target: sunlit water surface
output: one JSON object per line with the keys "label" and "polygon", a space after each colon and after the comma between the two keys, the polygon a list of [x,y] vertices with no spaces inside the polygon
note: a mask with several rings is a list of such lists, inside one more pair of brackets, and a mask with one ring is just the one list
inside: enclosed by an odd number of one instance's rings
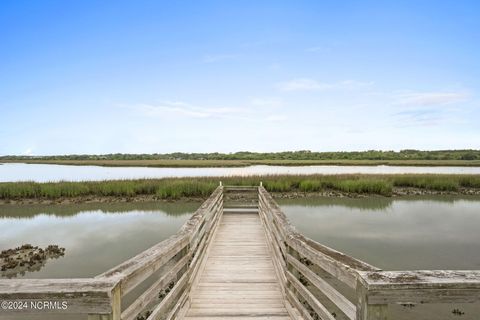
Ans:
{"label": "sunlit water surface", "polygon": [[[386,270],[447,269],[480,269],[480,197],[432,196],[426,197],[407,197],[397,198],[371,197],[358,199],[344,198],[319,198],[288,200],[277,200],[285,213],[298,230],[310,238]],[[55,260],[49,260],[41,270],[18,276],[28,278],[61,278],[94,276],[122,262],[175,233],[200,203],[176,203],[134,203],[69,205],[46,206],[42,205],[28,206],[0,206],[0,249],[9,248],[25,243],[42,246],[57,244],[66,248],[65,256]],[[410,319],[434,319],[438,320],[457,319],[479,320],[480,310],[479,304],[452,304],[432,305],[427,304],[410,308],[390,306],[391,319],[405,320]],[[3,315],[0,319],[65,319],[65,316],[23,315],[19,316]],[[465,311],[461,318],[450,313],[455,308]],[[83,317],[71,315],[67,319],[83,319]]]}
{"label": "sunlit water surface", "polygon": [[321,243],[358,258],[383,269],[397,270],[406,269],[480,269],[480,197],[429,196],[431,197],[415,197],[396,199],[392,198],[372,197],[356,199],[348,198],[323,198],[288,200],[279,200],[280,205],[288,217],[301,233]]}
{"label": "sunlit water surface", "polygon": [[[400,199],[376,197],[370,197],[361,199],[341,198],[325,198],[286,200],[278,201],[289,219],[301,233],[319,242],[385,270],[453,269],[462,270],[480,270],[480,197],[432,196],[428,197],[404,197]],[[398,320],[424,319],[439,320],[461,319],[476,320],[480,319],[480,304],[428,304],[418,305],[412,308],[398,305],[389,305],[389,319]],[[465,313],[462,317],[451,313],[456,308]],[[337,319],[344,319],[339,315]]]}
{"label": "sunlit water surface", "polygon": [[0,182],[27,181],[45,182],[52,181],[87,181],[130,179],[176,177],[194,177],[207,176],[211,177],[232,176],[271,175],[277,174],[290,175],[329,174],[352,174],[356,173],[367,174],[401,174],[405,173],[420,174],[480,174],[480,167],[435,167],[393,166],[275,166],[260,165],[229,168],[225,167],[203,168],[162,168],[140,167],[114,167],[92,166],[79,166],[36,164],[6,163],[0,165]]}
{"label": "sunlit water surface", "polygon": [[42,205],[32,206],[0,206],[0,250],[15,247],[25,243],[29,243],[35,246],[45,247],[50,244],[56,244],[66,249],[65,256],[47,261],[46,265],[37,272],[29,272],[18,277],[42,278],[92,277],[107,270],[176,233],[182,225],[198,207],[199,203],[160,203],[134,203],[67,205],[47,206]]}

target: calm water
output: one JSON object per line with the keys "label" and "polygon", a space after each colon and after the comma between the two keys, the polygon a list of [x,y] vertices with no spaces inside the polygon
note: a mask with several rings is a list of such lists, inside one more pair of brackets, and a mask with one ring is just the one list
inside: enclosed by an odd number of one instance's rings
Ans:
{"label": "calm water", "polygon": [[386,270],[417,269],[471,269],[480,270],[480,197],[443,197],[405,198],[397,199],[374,197],[360,199],[338,198],[325,198],[290,200],[279,200],[280,205],[288,217],[301,233],[321,243],[365,261],[373,265]]}
{"label": "calm water", "polygon": [[101,273],[176,233],[181,226],[198,207],[199,203],[158,203],[151,203],[93,204],[44,206],[0,206],[0,250],[11,248],[27,243],[44,247],[50,244],[55,244],[66,248],[65,256],[54,260],[48,260],[45,266],[39,271],[26,273],[23,277],[34,278],[52,278],[91,277]]}
{"label": "calm water", "polygon": [[[381,268],[393,270],[410,269],[480,269],[480,197],[405,197],[400,199],[377,197],[358,199],[341,198],[287,199],[278,201],[293,224],[308,237]],[[68,205],[0,206],[0,249],[9,248],[29,242],[43,247],[49,244],[57,244],[66,248],[66,255],[56,260],[49,260],[40,271],[27,273],[22,277],[33,278],[59,278],[95,276],[120,263],[175,233],[197,208],[199,203],[177,203],[133,203]],[[389,306],[390,319],[400,320],[423,319],[448,320],[452,319],[479,320],[480,304],[443,304],[437,305],[425,304],[410,308],[394,305]],[[23,320],[54,320],[67,319],[62,315],[0,315],[0,319]],[[125,299],[126,306],[141,292],[141,288]],[[466,314],[461,317],[453,315],[451,311],[457,307]],[[81,316],[68,315],[68,319],[85,319]]]}
{"label": "calm water", "polygon": [[138,167],[112,167],[90,166],[73,166],[38,164],[6,163],[8,164],[0,164],[0,182],[17,181],[33,181],[42,182],[63,180],[68,181],[74,181],[153,178],[175,177],[224,176],[247,176],[251,175],[296,174],[304,175],[313,174],[351,174],[355,173],[372,174],[428,173],[435,174],[480,174],[480,167],[423,167],[401,166],[267,166],[263,165],[233,168],[218,167],[214,168],[160,168]]}
{"label": "calm water", "polygon": [[[360,199],[338,198],[327,198],[284,200],[278,201],[286,214],[299,231],[312,239],[386,270],[445,269],[480,270],[480,197],[433,197],[406,197],[399,199],[372,197]],[[389,319],[398,320],[426,319],[443,320],[461,319],[466,320],[480,320],[480,303],[473,304],[423,304],[410,308],[399,305],[389,305]],[[460,317],[451,313],[456,308],[466,313]],[[338,320],[346,319],[339,315]],[[353,295],[350,300],[355,301]]]}

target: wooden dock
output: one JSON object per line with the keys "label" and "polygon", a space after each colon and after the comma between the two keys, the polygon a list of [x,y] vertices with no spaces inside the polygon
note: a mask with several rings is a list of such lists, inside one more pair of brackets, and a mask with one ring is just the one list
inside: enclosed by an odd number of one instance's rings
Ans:
{"label": "wooden dock", "polygon": [[190,308],[187,313],[186,319],[284,319],[290,319],[285,306],[285,302],[275,272],[272,257],[267,246],[266,237],[258,213],[239,213],[225,213],[221,218],[219,226],[206,257],[206,264],[196,285],[192,288]]}
{"label": "wooden dock", "polygon": [[[410,271],[384,271],[307,238],[295,230],[279,207],[264,187],[225,187],[220,185],[175,235],[113,268],[93,278],[81,279],[0,279],[0,301],[13,301],[25,303],[51,301],[60,301],[67,304],[68,308],[4,308],[0,309],[0,320],[4,314],[21,313],[63,313],[68,320],[68,314],[84,315],[87,320],[150,320],[193,319],[232,320],[261,319],[354,320],[389,320],[388,305],[397,304],[411,305],[434,303],[480,303],[480,271],[436,270]],[[133,302],[126,304],[124,298],[134,294]]]}

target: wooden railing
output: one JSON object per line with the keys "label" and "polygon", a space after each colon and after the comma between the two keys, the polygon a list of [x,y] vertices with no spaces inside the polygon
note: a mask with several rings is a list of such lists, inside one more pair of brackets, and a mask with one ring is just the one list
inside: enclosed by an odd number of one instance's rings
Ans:
{"label": "wooden railing", "polygon": [[[291,226],[285,215],[264,187],[225,187],[219,186],[182,227],[178,233],[127,261],[93,278],[85,279],[0,279],[0,301],[27,303],[26,308],[3,308],[0,312],[45,312],[86,314],[89,320],[135,320],[140,314],[149,320],[181,318],[190,303],[189,292],[205,262],[206,252],[224,208],[230,210],[251,208],[258,211],[265,229],[279,283],[291,314],[298,319],[326,319],[387,320],[388,304],[447,303],[457,302],[469,303],[480,302],[480,271],[384,271],[304,237]],[[128,305],[122,305],[122,300],[135,289],[140,287],[142,292]],[[40,309],[31,307],[29,303],[58,303]]]}
{"label": "wooden railing", "polygon": [[[180,310],[188,304],[188,294],[205,256],[203,253],[206,249],[223,209],[223,187],[219,186],[182,227],[178,233],[112,269],[93,278],[85,279],[8,279],[0,280],[0,301],[11,301],[11,308],[1,308],[0,313],[13,312],[38,312],[86,314],[89,320],[135,320],[139,314],[145,315],[145,310],[149,310],[148,320],[161,319],[173,319],[177,317]],[[122,308],[122,298],[139,285],[152,282],[152,276],[156,280],[126,308]],[[39,303],[50,303],[40,309],[31,307]],[[18,303],[26,303],[19,308]]]}
{"label": "wooden railing", "polygon": [[259,187],[259,213],[266,229],[274,258],[275,268],[286,298],[301,314],[300,319],[323,319],[333,320],[344,319],[369,320],[388,320],[388,304],[450,303],[469,303],[480,302],[480,271],[383,271],[366,263],[329,248],[303,236],[291,226],[285,215],[270,195],[263,187]]}

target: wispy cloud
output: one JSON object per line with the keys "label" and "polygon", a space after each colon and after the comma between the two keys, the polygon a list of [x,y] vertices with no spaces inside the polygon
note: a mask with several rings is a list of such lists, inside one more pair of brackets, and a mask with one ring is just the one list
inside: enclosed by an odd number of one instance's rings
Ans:
{"label": "wispy cloud", "polygon": [[469,97],[468,93],[464,92],[420,92],[418,93],[409,93],[398,95],[396,98],[395,104],[399,105],[416,106],[424,106],[447,105],[466,101]]}
{"label": "wispy cloud", "polygon": [[468,101],[470,96],[468,92],[464,91],[453,92],[453,91],[446,92],[442,91],[434,91],[430,92],[410,92],[391,95],[392,106],[394,111],[392,115],[394,122],[394,126],[399,127],[424,127],[444,125],[453,121],[458,121],[458,115],[461,114],[461,107],[454,105],[456,104]]}
{"label": "wispy cloud", "polygon": [[441,110],[428,108],[430,109],[414,110],[408,110],[395,113],[394,116],[396,122],[395,126],[400,127],[428,126],[432,126],[437,125],[445,119],[445,114]]}
{"label": "wispy cloud", "polygon": [[280,90],[289,92],[294,91],[323,91],[335,89],[356,89],[371,86],[375,83],[373,82],[366,82],[354,80],[345,80],[337,82],[330,83],[322,82],[309,78],[297,78],[292,80],[278,84],[277,86]]}
{"label": "wispy cloud", "polygon": [[213,54],[209,55],[205,55],[202,60],[203,63],[213,63],[222,61],[235,59],[239,57],[239,55],[237,54]]}
{"label": "wispy cloud", "polygon": [[278,122],[285,121],[289,118],[285,115],[279,114],[277,115],[273,115],[267,116],[265,120],[269,122]]}
{"label": "wispy cloud", "polygon": [[229,115],[241,113],[242,109],[238,108],[222,107],[218,108],[202,107],[192,105],[184,102],[178,101],[168,101],[155,105],[145,104],[137,105],[134,110],[141,112],[150,116],[163,116],[168,113],[173,114],[194,118],[224,118],[229,116]]}
{"label": "wispy cloud", "polygon": [[[277,109],[283,101],[276,98],[254,98],[249,105],[241,108],[225,107],[202,107],[181,101],[165,101],[158,104],[140,104],[128,107],[138,115],[142,115],[151,118],[157,117],[162,118],[169,115],[175,116],[180,122],[182,118],[189,118],[201,120],[213,119],[256,122],[278,122],[287,120],[287,116],[279,113],[281,109]],[[177,121],[177,119],[172,119],[172,121]]]}
{"label": "wispy cloud", "polygon": [[258,98],[252,98],[251,100],[251,104],[252,106],[263,107],[278,107],[282,105],[283,103],[283,101],[279,98],[262,98],[256,97]]}
{"label": "wispy cloud", "polygon": [[337,87],[351,88],[352,89],[368,87],[373,86],[375,83],[372,81],[365,81],[349,80],[345,80],[336,84]]}

